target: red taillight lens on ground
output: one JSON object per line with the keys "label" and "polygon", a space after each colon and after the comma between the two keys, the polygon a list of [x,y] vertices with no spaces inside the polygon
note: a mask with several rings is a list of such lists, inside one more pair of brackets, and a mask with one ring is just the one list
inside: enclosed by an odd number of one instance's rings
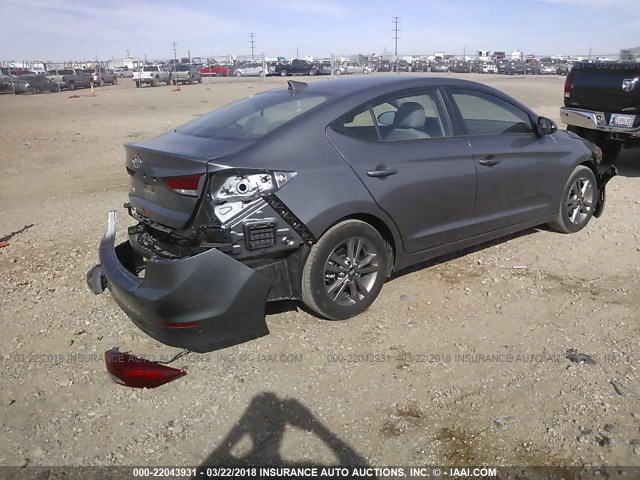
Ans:
{"label": "red taillight lens on ground", "polygon": [[567,75],[564,86],[564,98],[570,98],[572,89],[573,87],[573,71],[570,71]]}
{"label": "red taillight lens on ground", "polygon": [[173,177],[166,177],[162,180],[173,190],[180,194],[186,195],[197,196],[198,191],[198,187],[202,174],[198,175],[194,175]]}
{"label": "red taillight lens on ground", "polygon": [[125,386],[137,388],[154,388],[186,375],[184,371],[163,365],[128,353],[122,352],[114,348],[105,352],[105,363],[107,371],[115,382]]}

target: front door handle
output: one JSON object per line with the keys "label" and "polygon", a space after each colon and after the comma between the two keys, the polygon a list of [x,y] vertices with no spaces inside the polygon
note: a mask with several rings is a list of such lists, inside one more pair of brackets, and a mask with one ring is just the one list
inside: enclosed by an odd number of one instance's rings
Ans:
{"label": "front door handle", "polygon": [[480,164],[486,166],[493,166],[498,164],[502,161],[501,160],[494,157],[496,156],[493,155],[487,155],[486,157],[480,160],[479,161]]}
{"label": "front door handle", "polygon": [[379,165],[381,166],[376,167],[376,170],[368,171],[367,174],[368,176],[378,178],[382,178],[390,176],[395,174],[398,173],[398,169],[389,168],[383,165]]}

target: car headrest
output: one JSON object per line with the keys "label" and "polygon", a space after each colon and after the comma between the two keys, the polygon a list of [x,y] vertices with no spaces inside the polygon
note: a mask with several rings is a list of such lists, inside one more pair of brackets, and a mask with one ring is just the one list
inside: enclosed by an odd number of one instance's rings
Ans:
{"label": "car headrest", "polygon": [[401,104],[394,117],[394,128],[402,128],[409,129],[407,128],[418,129],[424,127],[426,115],[424,108],[418,102],[408,102]]}

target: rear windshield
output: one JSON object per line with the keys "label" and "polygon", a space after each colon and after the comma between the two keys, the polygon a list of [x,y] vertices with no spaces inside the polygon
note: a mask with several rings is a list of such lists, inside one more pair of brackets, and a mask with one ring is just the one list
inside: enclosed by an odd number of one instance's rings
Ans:
{"label": "rear windshield", "polygon": [[260,138],[276,128],[325,102],[329,97],[316,94],[305,94],[304,92],[293,95],[288,91],[279,90],[252,96],[221,108],[179,127],[175,132],[198,137],[235,139],[248,140]]}
{"label": "rear windshield", "polygon": [[178,71],[188,71],[190,67],[188,66],[179,65],[176,69]]}
{"label": "rear windshield", "polygon": [[156,67],[143,67],[143,71],[148,72],[158,71],[158,68]]}

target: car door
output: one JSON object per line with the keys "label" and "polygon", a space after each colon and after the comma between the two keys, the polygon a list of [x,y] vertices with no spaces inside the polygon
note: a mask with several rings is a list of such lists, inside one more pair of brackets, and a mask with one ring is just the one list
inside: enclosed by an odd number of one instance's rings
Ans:
{"label": "car door", "polygon": [[475,205],[474,219],[478,234],[541,218],[557,209],[557,183],[554,179],[555,165],[558,161],[557,145],[551,135],[538,135],[535,130],[533,120],[527,112],[505,98],[482,90],[455,87],[448,89],[454,113],[456,130],[468,140],[473,151],[477,169],[477,193]]}
{"label": "car door", "polygon": [[335,121],[327,130],[328,138],[351,166],[377,203],[394,221],[401,235],[405,251],[412,253],[429,249],[467,237],[471,233],[476,189],[476,170],[472,152],[466,139],[452,137],[450,124],[439,90],[433,88],[400,92],[372,101]]}

